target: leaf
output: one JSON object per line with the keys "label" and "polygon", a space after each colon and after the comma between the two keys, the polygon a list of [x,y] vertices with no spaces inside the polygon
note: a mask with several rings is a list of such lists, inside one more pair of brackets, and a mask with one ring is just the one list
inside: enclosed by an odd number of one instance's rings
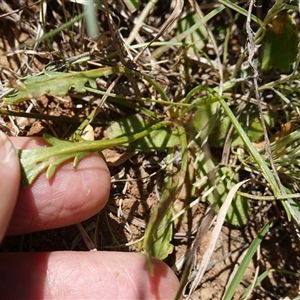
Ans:
{"label": "leaf", "polygon": [[296,59],[298,51],[298,33],[296,28],[293,23],[291,16],[287,12],[283,12],[275,19],[271,23],[267,29],[265,35],[263,46],[262,71],[267,71],[271,69],[278,69],[283,72],[289,72],[291,68],[292,63],[294,63]]}
{"label": "leaf", "polygon": [[[229,117],[223,113],[219,113],[219,104],[216,102],[210,104],[202,105],[191,118],[191,122],[188,124],[189,132],[192,137],[198,135],[198,137],[202,142],[207,136],[209,141],[209,145],[214,147],[221,148],[223,147],[226,137],[232,123]],[[246,110],[239,118],[238,121],[245,130],[249,138],[253,142],[259,140],[263,135],[262,125],[257,112],[250,112]],[[270,111],[265,111],[264,113],[265,121],[268,127],[273,127],[277,117],[276,112]],[[243,141],[239,134],[234,130],[231,143],[232,146],[242,145]]]}
{"label": "leaf", "polygon": [[[216,191],[208,194],[207,198],[210,203],[214,205],[214,209],[218,212],[220,208],[224,202],[229,192],[235,185],[239,183],[239,178],[238,174],[232,168],[228,167],[223,167],[214,172],[213,182],[208,182],[203,188],[210,189],[212,184],[216,187]],[[228,210],[226,217],[226,221],[231,224],[235,226],[241,226],[245,224],[248,220],[250,213],[250,206],[247,199],[238,194],[236,194]],[[198,154],[198,168],[197,166],[198,177],[201,178],[214,171],[215,167],[215,162],[211,159],[206,159],[204,153]]]}
{"label": "leaf", "polygon": [[112,69],[104,68],[102,74],[101,69],[98,74],[89,72],[77,72],[71,73],[53,72],[45,71],[45,74],[40,76],[30,76],[22,80],[22,84],[17,90],[14,94],[10,95],[4,99],[6,104],[16,104],[29,99],[36,98],[46,94],[54,96],[64,96],[68,92],[71,87],[76,91],[80,93],[86,92],[85,85],[88,81],[92,87],[97,88],[95,80],[96,78],[106,74],[105,72],[111,73]]}
{"label": "leaf", "polygon": [[238,286],[242,279],[246,271],[246,269],[249,265],[252,258],[257,250],[263,239],[268,232],[270,227],[273,222],[273,218],[271,220],[267,222],[263,228],[260,231],[249,247],[247,252],[242,261],[234,277],[233,275],[230,283],[227,285],[226,290],[222,298],[222,300],[229,300],[233,299],[234,294],[237,290]]}
{"label": "leaf", "polygon": [[[260,119],[257,112],[250,112],[246,110],[241,116],[240,116],[238,120],[241,125],[244,129],[248,136],[251,142],[257,141],[264,135]],[[211,146],[218,147],[223,147],[227,134],[231,125],[231,119],[226,115],[222,114],[221,118],[215,125],[214,129],[209,137],[209,142]],[[276,112],[272,111],[264,111],[264,116],[265,122],[269,128],[273,127],[277,118]],[[243,141],[239,134],[234,130],[232,137],[231,146],[243,145]]]}
{"label": "leaf", "polygon": [[[183,41],[187,48],[189,52],[194,55],[198,55],[201,50],[202,50],[206,43],[203,41],[207,39],[207,32],[205,27],[203,24],[194,30],[188,35],[187,35]],[[180,20],[179,20],[177,28],[178,28],[178,34],[180,34],[190,29],[191,27],[199,22],[201,24],[201,20],[196,12],[192,12]]]}
{"label": "leaf", "polygon": [[[215,177],[219,199],[218,203],[217,203],[215,208],[217,212],[226,199],[228,193],[234,185],[239,182],[239,176],[234,172],[232,168],[227,167],[223,167],[217,171]],[[241,226],[246,224],[250,215],[250,206],[248,200],[238,194],[236,194],[228,210],[226,217],[226,221],[231,224],[235,226]],[[209,194],[208,199],[211,204],[215,203],[215,199],[213,194]]]}
{"label": "leaf", "polygon": [[99,34],[99,31],[97,19],[97,9],[93,1],[88,1],[85,3],[85,7],[86,19],[85,17],[86,23],[86,28],[88,37],[93,39],[98,38]]}
{"label": "leaf", "polygon": [[154,240],[153,247],[153,251],[152,255],[157,258],[163,260],[168,257],[168,255],[172,253],[174,247],[170,242],[172,239],[173,232],[172,221],[171,223],[172,217],[172,211],[170,208],[166,213],[161,222],[158,230],[156,235],[157,235],[156,239]]}
{"label": "leaf", "polygon": [[148,262],[148,266],[151,274],[153,275],[153,268],[151,258],[153,255],[153,248],[154,242],[157,238],[157,233],[159,230],[161,222],[169,210],[179,194],[184,184],[187,171],[188,163],[187,138],[185,133],[185,129],[181,126],[177,124],[180,138],[181,154],[181,167],[176,182],[173,178],[173,166],[172,161],[174,161],[175,153],[175,149],[169,148],[168,153],[167,161],[172,162],[167,165],[167,171],[165,177],[163,189],[160,201],[157,206],[153,210],[146,229],[144,238],[140,245],[140,249],[143,248],[146,254]]}
{"label": "leaf", "polygon": [[[188,131],[192,139],[196,136],[202,141],[208,136],[210,135],[210,133],[216,125],[218,117],[218,112],[219,106],[218,102],[213,102],[215,103],[201,105],[193,115],[189,123],[188,124]],[[215,138],[219,138],[216,135]]]}
{"label": "leaf", "polygon": [[73,158],[73,166],[76,167],[81,159],[85,156],[91,153],[101,151],[108,148],[119,146],[123,144],[132,142],[136,140],[144,137],[153,131],[157,130],[163,126],[167,126],[173,124],[169,121],[163,121],[152,125],[139,132],[130,135],[117,138],[110,140],[106,140],[90,141],[82,140],[75,142],[60,140],[50,135],[44,135],[44,138],[51,147],[40,148],[36,149],[18,150],[19,157],[22,171],[22,186],[29,186],[37,177],[41,173],[46,169],[46,176],[49,180],[53,176],[58,167],[64,162]]}
{"label": "leaf", "polygon": [[[82,93],[86,91],[85,85],[87,82],[95,89],[97,88],[96,79],[102,76],[108,76],[112,74],[130,72],[130,70],[120,67],[106,67],[87,71],[66,73],[62,72],[54,72],[45,70],[43,75],[39,76],[29,76],[21,80],[19,87],[14,86],[17,91],[13,94],[9,94],[8,97],[4,98],[6,104],[16,104],[32,98],[37,98],[46,94],[54,96],[64,96],[72,87],[76,92]],[[133,73],[137,75],[137,72],[131,71]]]}
{"label": "leaf", "polygon": [[[270,141],[271,143],[280,139],[288,135],[292,132],[293,123],[290,121],[282,125],[281,126],[281,130],[277,131],[275,134],[270,137]],[[265,149],[265,141],[260,141],[262,142],[254,143],[252,144],[258,149]],[[286,149],[287,145],[277,151],[277,153],[281,152]]]}
{"label": "leaf", "polygon": [[74,149],[75,143],[70,142],[57,139],[49,135],[45,134],[44,138],[52,147],[34,149],[22,150],[18,150],[19,154],[23,178],[22,183],[23,186],[27,186],[32,183],[41,172],[47,169],[46,175],[49,180],[54,174],[58,166],[69,159],[78,157],[78,159],[90,153],[89,151],[80,151],[81,142],[76,143],[78,148],[77,147],[74,153]]}
{"label": "leaf", "polygon": [[287,199],[289,200],[285,200],[286,205],[298,229],[299,227],[300,229],[300,207],[299,203],[296,202],[292,199]]}
{"label": "leaf", "polygon": [[[138,140],[129,144],[121,145],[131,150],[136,149],[147,151],[154,150],[163,150],[167,148],[173,147],[179,144],[180,142],[179,136],[177,130],[173,128],[166,127],[152,132],[144,138]],[[145,128],[150,125],[155,123],[155,121],[150,119],[146,120],[140,115],[133,115],[133,116],[121,119],[114,122],[108,127],[107,131],[107,135],[109,139],[113,139],[119,137],[126,136],[132,134],[137,128],[141,129]]]}
{"label": "leaf", "polygon": [[6,104],[16,104],[29,99],[39,97],[48,94],[54,96],[63,96],[73,87],[78,92],[85,92],[86,88],[85,84],[88,82],[91,87],[95,89],[97,88],[96,79],[103,76],[108,76],[112,74],[129,74],[134,75],[147,81],[157,90],[163,100],[169,101],[168,97],[161,86],[154,80],[150,77],[137,71],[123,67],[105,67],[86,71],[65,73],[61,72],[54,72],[44,71],[45,74],[40,76],[29,76],[21,80],[21,84],[14,84],[14,88],[16,89],[15,93],[7,95],[9,96],[4,99]]}
{"label": "leaf", "polygon": [[280,189],[274,175],[270,169],[269,168],[265,160],[259,153],[251,142],[249,138],[235,116],[230,108],[224,100],[224,99],[220,98],[219,102],[230,119],[233,126],[234,126],[242,140],[248,151],[251,156],[255,161],[260,168],[261,171],[267,181],[270,185],[273,192],[275,196],[279,196],[281,193]]}
{"label": "leaf", "polygon": [[123,0],[124,3],[131,13],[134,13],[140,6],[140,0]]}

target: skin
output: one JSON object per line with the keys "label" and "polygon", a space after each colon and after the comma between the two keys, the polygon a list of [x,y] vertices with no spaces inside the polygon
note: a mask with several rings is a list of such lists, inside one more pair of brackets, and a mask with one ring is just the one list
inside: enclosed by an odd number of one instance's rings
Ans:
{"label": "skin", "polygon": [[[178,280],[169,267],[159,260],[153,259],[154,271],[154,276],[149,275],[145,256],[137,253],[105,252],[66,252],[32,253],[0,253],[0,294],[2,299],[174,299],[178,285]],[[70,163],[64,164],[50,181],[42,174],[30,187],[17,189],[20,183],[20,177],[19,162],[13,146],[5,135],[0,130],[0,178],[6,178],[0,181],[0,240],[6,235],[14,235],[60,227],[77,223],[90,217],[102,209],[107,201],[110,189],[110,175],[105,163],[99,155],[91,155],[83,159],[75,171]],[[16,148],[34,148],[44,145],[41,139],[31,138],[15,138],[10,140]]]}

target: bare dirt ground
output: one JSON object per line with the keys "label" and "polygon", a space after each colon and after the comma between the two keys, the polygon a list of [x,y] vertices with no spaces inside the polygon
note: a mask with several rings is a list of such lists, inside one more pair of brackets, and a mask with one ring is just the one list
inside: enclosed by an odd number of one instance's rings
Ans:
{"label": "bare dirt ground", "polygon": [[[92,249],[118,251],[138,251],[138,240],[143,236],[147,222],[153,208],[157,203],[160,189],[164,175],[159,167],[166,154],[162,152],[154,153],[128,152],[123,149],[112,149],[104,152],[112,177],[112,186],[110,198],[104,210],[80,225],[33,233],[22,236],[7,237],[1,245],[0,252],[17,251],[45,251],[72,250],[88,251]],[[278,204],[270,203],[268,210],[262,211],[255,201],[252,205],[252,213],[247,225],[242,228],[234,228],[229,225],[223,227],[214,254],[201,284],[192,295],[190,299],[220,299],[231,275],[255,236],[268,219],[275,215],[277,220],[250,265],[234,298],[238,300],[244,290],[252,281],[256,274],[272,268],[279,268],[297,272],[299,268],[300,255],[298,241],[285,219],[283,209]],[[83,28],[78,27],[71,33],[57,36],[37,44],[31,43],[37,36],[41,1],[23,1],[0,2],[0,76],[2,84],[9,81],[13,83],[18,77],[41,71],[49,63],[57,64],[62,62],[62,58],[68,58],[91,50],[91,42],[79,31]],[[60,119],[42,120],[35,118],[29,119],[17,116],[13,118],[3,115],[0,119],[0,129],[12,136],[40,136],[44,133],[56,133],[60,138],[68,137],[80,123],[71,124]],[[194,240],[197,228],[208,206],[207,202],[200,202],[192,212],[186,215],[174,225],[174,252],[165,260],[181,279],[183,269],[180,260]],[[47,114],[53,116],[86,117],[93,107],[85,99],[73,96],[58,98],[45,96],[38,100],[36,105],[31,108],[28,102],[12,107],[15,111]],[[282,299],[287,296],[293,297],[298,294],[299,280],[292,276],[274,271],[254,291],[250,299]],[[61,1],[52,1],[48,3],[45,28],[52,31],[64,22]],[[159,1],[151,19],[153,27],[157,27],[170,12],[169,6],[163,1]],[[231,55],[233,60],[245,41],[245,36],[238,35],[232,41]],[[196,260],[200,262],[210,236],[209,231],[203,238]],[[95,138],[102,137],[105,125],[93,124]],[[98,119],[111,120],[116,116],[107,107]],[[189,185],[186,193],[174,205],[175,210],[186,201],[193,201],[188,198]],[[168,67],[176,62],[176,51],[168,57],[169,62],[163,66]],[[65,8],[71,10],[74,4],[63,1]],[[199,78],[206,73],[195,65]],[[130,32],[129,22],[123,33],[126,37]],[[190,275],[190,281],[196,276],[197,270],[193,269]],[[175,92],[180,88],[180,84],[167,91]],[[99,19],[105,23],[104,16],[100,14]],[[106,47],[99,42],[98,47]],[[189,292],[189,284],[184,291]],[[106,31],[106,24],[101,30]],[[23,48],[24,43],[30,44]],[[79,68],[86,67],[83,63]],[[75,6],[79,11],[81,6]],[[108,43],[111,37],[107,35]]]}

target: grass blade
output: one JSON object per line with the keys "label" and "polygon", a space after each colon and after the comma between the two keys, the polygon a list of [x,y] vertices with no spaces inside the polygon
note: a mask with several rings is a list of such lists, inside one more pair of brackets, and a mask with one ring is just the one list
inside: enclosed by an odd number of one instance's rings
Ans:
{"label": "grass blade", "polygon": [[273,221],[273,219],[271,219],[261,230],[258,234],[257,236],[252,242],[249,248],[236,273],[232,280],[228,286],[222,299],[223,300],[231,300],[237,288],[237,287],[241,281],[246,269],[250,262],[258,247],[261,243],[264,237],[269,230],[270,227]]}
{"label": "grass blade", "polygon": [[240,124],[229,107],[222,97],[219,102],[220,102],[226,113],[230,119],[233,125],[237,131],[251,155],[258,165],[262,171],[263,174],[267,181],[270,185],[274,193],[275,197],[280,195],[281,194],[280,189],[274,176],[265,161],[254,146],[253,145]]}

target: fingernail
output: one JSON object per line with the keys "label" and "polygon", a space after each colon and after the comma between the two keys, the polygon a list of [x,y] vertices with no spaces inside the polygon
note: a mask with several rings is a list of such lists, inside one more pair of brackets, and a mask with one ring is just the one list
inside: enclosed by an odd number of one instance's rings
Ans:
{"label": "fingernail", "polygon": [[0,162],[1,164],[5,163],[9,161],[13,153],[14,155],[15,150],[12,144],[7,136],[1,131],[0,132]]}

